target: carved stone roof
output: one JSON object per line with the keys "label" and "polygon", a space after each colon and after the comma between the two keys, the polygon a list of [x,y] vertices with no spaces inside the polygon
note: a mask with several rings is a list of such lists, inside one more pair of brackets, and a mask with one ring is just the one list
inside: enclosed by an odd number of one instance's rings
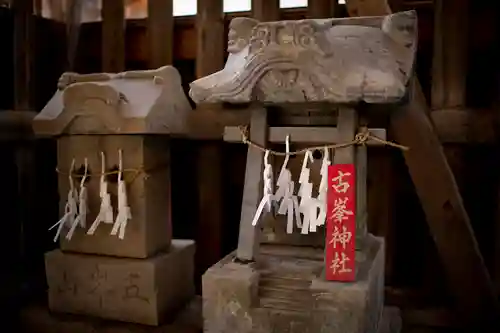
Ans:
{"label": "carved stone roof", "polygon": [[166,66],[155,70],[133,71],[114,74],[106,73],[86,74],[64,73],[59,80],[58,89],[54,95],[44,108],[33,120],[33,127],[36,135],[85,134],[163,134],[182,133],[185,127],[188,114],[192,109],[182,88],[180,75],[174,67]]}
{"label": "carved stone roof", "polygon": [[256,101],[267,103],[313,102],[344,103],[355,103],[363,101],[369,103],[394,103],[405,96],[413,69],[417,40],[417,19],[415,11],[406,11],[382,17],[370,17],[335,19],[312,19],[293,21],[261,22],[248,18],[234,18],[230,25],[228,48],[229,56],[223,70],[190,83],[190,96],[197,103],[225,102],[232,103],[245,103]]}

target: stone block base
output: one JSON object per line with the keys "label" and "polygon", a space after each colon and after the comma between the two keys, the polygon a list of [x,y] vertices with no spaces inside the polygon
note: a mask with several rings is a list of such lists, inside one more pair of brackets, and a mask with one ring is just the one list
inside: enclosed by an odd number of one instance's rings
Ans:
{"label": "stone block base", "polygon": [[281,246],[261,247],[261,255],[253,264],[241,264],[234,261],[234,254],[227,257],[207,271],[203,277],[203,301],[204,331],[208,333],[323,333],[377,333],[380,325],[383,311],[384,271],[384,243],[382,239],[369,235],[364,255],[357,257],[356,283],[344,283],[328,282],[323,280],[323,250],[313,250],[309,248],[285,247]]}
{"label": "stone block base", "polygon": [[157,325],[167,318],[168,314],[184,306],[194,295],[193,266],[195,247],[194,242],[190,240],[173,240],[170,251],[147,259],[136,259],[66,253],[59,250],[48,252],[45,256],[49,306],[50,310],[57,312],[89,315],[103,318],[149,325]]}
{"label": "stone block base", "polygon": [[41,306],[31,306],[23,310],[21,317],[22,319],[22,332],[27,333],[93,333],[97,332],[102,333],[202,333],[201,302],[201,297],[195,297],[186,307],[176,314],[174,319],[169,323],[156,327],[127,323],[105,320],[86,316],[50,313],[47,307]]}

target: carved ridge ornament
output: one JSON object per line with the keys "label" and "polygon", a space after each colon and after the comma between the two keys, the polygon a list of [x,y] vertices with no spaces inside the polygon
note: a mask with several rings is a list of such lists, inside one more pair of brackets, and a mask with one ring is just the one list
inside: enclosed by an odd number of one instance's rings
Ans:
{"label": "carved ridge ornament", "polygon": [[260,22],[250,18],[236,18],[231,21],[228,39],[228,49],[229,55],[225,67],[220,71],[192,82],[190,86],[190,96],[197,103],[245,103],[256,101],[267,103],[306,102],[355,103],[363,101],[369,103],[393,103],[399,101],[406,95],[409,81],[413,70],[417,40],[417,19],[415,11],[406,11],[382,17],[369,17],[341,19],[312,19],[292,21]]}
{"label": "carved ridge ornament", "polygon": [[159,69],[131,71],[116,73],[102,73],[80,74],[69,72],[63,74],[58,81],[58,89],[44,108],[33,120],[33,127],[36,134],[54,136],[66,134],[182,134],[186,129],[187,116],[192,111],[191,107],[182,87],[180,73],[172,66],[164,66]]}

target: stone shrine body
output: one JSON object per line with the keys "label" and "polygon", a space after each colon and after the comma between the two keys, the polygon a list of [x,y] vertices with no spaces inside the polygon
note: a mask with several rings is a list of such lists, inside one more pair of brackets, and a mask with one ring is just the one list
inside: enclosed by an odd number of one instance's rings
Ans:
{"label": "stone shrine body", "polygon": [[[248,104],[249,122],[248,132],[236,127],[226,127],[224,137],[226,141],[249,144],[237,250],[209,269],[203,277],[204,332],[301,332],[358,333],[399,332],[398,318],[384,309],[384,240],[367,233],[366,180],[367,146],[386,144],[385,130],[368,128],[367,114],[362,113],[373,104],[390,106],[405,101],[415,59],[417,22],[415,11],[409,11],[381,17],[262,22],[247,18],[234,18],[230,25],[228,47],[229,57],[223,70],[191,83],[190,97],[197,103]],[[301,161],[277,152],[271,162],[272,148],[286,142],[296,148],[315,146],[328,147],[333,144],[353,143],[329,149],[315,149],[316,158],[310,162],[310,172],[315,193],[322,193],[317,176],[323,172],[321,164],[332,151],[332,166],[353,165],[355,169],[355,223],[351,231],[355,236],[352,241],[354,274],[350,282],[329,281],[325,278],[332,266],[324,260],[330,241],[327,227],[332,219],[328,214],[325,226],[321,225],[313,232],[288,227],[287,217],[271,204],[267,212],[253,221],[262,198],[268,193],[277,197],[282,172],[270,172],[268,168],[279,171],[281,163],[288,163],[293,179],[297,184]],[[277,181],[277,188],[264,187],[263,178]],[[241,105],[233,112],[243,112]]]}
{"label": "stone shrine body", "polygon": [[55,242],[59,240],[61,249],[45,253],[46,269],[49,290],[49,306],[52,311],[82,314],[152,325],[158,325],[168,313],[184,305],[194,294],[193,271],[194,242],[190,240],[174,240],[171,231],[170,135],[182,132],[191,107],[182,89],[180,75],[174,67],[166,66],[155,70],[88,74],[64,73],[60,79],[58,89],[46,106],[34,119],[33,127],[37,135],[57,137],[57,151],[61,220],[51,228]]}

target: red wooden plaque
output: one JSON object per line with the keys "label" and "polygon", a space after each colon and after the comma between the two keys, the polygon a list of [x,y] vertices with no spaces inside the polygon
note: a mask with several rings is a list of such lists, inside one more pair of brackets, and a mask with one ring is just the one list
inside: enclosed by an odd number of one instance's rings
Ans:
{"label": "red wooden plaque", "polygon": [[355,266],[356,212],[356,193],[355,170],[354,164],[336,164],[328,167],[327,217],[326,240],[325,245],[326,249],[325,254],[326,257],[325,264],[326,279],[332,281],[344,281],[346,282],[355,280]]}

